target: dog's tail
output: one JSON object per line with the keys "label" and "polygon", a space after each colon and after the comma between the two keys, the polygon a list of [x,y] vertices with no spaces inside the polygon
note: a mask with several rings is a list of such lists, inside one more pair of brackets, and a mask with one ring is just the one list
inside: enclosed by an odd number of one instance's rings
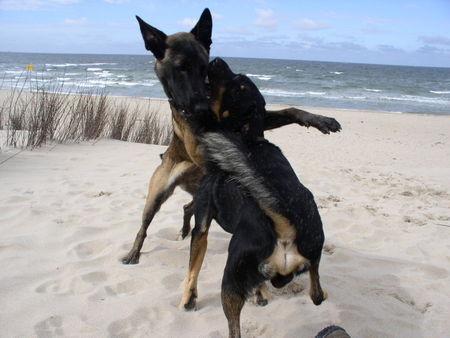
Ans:
{"label": "dog's tail", "polygon": [[269,215],[279,210],[279,200],[274,193],[270,191],[264,183],[264,179],[257,171],[245,155],[242,150],[239,144],[230,137],[225,134],[216,132],[207,132],[202,136],[201,143],[205,149],[206,158],[216,164],[222,170],[230,174],[239,183],[248,190],[250,194],[264,211]]}

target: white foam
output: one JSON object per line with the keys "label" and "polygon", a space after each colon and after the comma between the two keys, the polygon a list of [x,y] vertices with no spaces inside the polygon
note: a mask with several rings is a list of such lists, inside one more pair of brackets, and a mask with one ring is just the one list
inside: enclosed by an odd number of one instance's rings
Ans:
{"label": "white foam", "polygon": [[117,65],[117,63],[65,63],[61,64],[45,64],[46,66],[57,67],[69,67],[86,66],[92,66],[111,65]]}
{"label": "white foam", "polygon": [[275,89],[267,88],[269,89],[261,89],[261,93],[272,96],[289,97],[293,97],[312,96],[319,96],[326,95],[326,92],[317,92],[313,91],[299,92],[283,90]]}
{"label": "white foam", "polygon": [[155,85],[158,81],[138,82],[125,81],[105,80],[88,80],[87,83],[92,85],[109,86],[128,86],[126,87],[141,86],[150,87]]}
{"label": "white foam", "polygon": [[247,73],[246,75],[249,77],[255,77],[262,80],[269,80],[275,75],[265,74],[257,74]]}
{"label": "white foam", "polygon": [[400,97],[387,97],[389,96],[380,97],[381,100],[396,101],[404,101],[415,102],[431,104],[446,105],[450,105],[450,100],[446,100],[442,99],[427,97],[419,96],[407,95],[403,95]]}
{"label": "white foam", "polygon": [[437,94],[450,94],[450,91],[434,91],[430,90],[430,93]]}
{"label": "white foam", "polygon": [[62,64],[45,64],[46,68],[47,66],[60,68],[69,67],[74,67],[79,65],[77,64],[69,63],[66,63]]}
{"label": "white foam", "polygon": [[22,74],[26,71],[25,70],[21,71],[15,71],[7,70],[5,71],[4,72],[4,73],[9,74]]}
{"label": "white foam", "polygon": [[381,92],[384,90],[378,89],[376,89],[364,88],[365,91],[374,92]]}

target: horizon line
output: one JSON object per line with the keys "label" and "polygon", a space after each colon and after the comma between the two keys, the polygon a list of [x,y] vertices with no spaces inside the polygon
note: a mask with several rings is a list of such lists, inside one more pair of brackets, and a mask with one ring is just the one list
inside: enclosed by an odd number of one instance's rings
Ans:
{"label": "horizon line", "polygon": [[[220,57],[227,58],[255,59],[269,60],[290,61],[316,62],[331,63],[353,64],[368,65],[388,66],[409,67],[432,68],[442,68],[449,69],[450,66],[429,66],[417,65],[401,64],[379,63],[358,62],[346,61],[336,61],[314,60],[297,59],[281,58],[257,57],[228,56],[218,55],[210,56],[210,58]],[[129,56],[146,56],[155,57],[150,53],[129,54],[117,53],[81,53],[59,52],[35,52],[1,51],[0,49],[0,53],[33,54],[40,54],[63,55],[106,55]]]}

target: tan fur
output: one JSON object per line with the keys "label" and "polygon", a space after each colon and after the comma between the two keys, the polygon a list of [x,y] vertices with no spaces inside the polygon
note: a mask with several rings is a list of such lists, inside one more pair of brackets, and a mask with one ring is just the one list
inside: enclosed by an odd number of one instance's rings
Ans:
{"label": "tan fur", "polygon": [[196,135],[192,131],[188,124],[183,118],[179,116],[178,112],[174,111],[172,121],[174,133],[183,141],[183,146],[190,160],[194,163],[199,167],[202,167],[203,162],[201,149],[200,149]]}
{"label": "tan fur", "polygon": [[179,307],[181,309],[187,309],[188,304],[191,304],[191,306],[195,307],[195,301],[198,296],[197,287],[198,278],[207,248],[207,239],[209,227],[205,224],[200,235],[196,240],[192,242],[190,253],[190,259],[188,275],[185,281],[185,285],[183,295]]}
{"label": "tan fur", "polygon": [[221,109],[223,97],[226,88],[222,86],[219,86],[217,92],[216,90],[213,94],[211,109],[214,113],[215,114],[218,121],[220,121],[222,116],[220,111]]}
{"label": "tan fur", "polygon": [[127,264],[135,264],[138,262],[141,248],[146,237],[146,233],[148,226],[155,214],[166,199],[170,196],[177,185],[183,186],[188,192],[193,193],[197,190],[202,174],[199,167],[195,165],[185,146],[183,140],[179,135],[184,135],[184,132],[179,132],[187,129],[183,125],[177,124],[178,132],[174,133],[172,140],[162,157],[162,162],[156,169],[151,178],[143,214],[141,227],[136,236],[132,249],[122,260]]}
{"label": "tan fur", "polygon": [[277,235],[277,241],[274,250],[269,258],[264,262],[267,263],[271,266],[271,270],[282,275],[287,275],[302,269],[307,265],[309,265],[309,260],[302,256],[298,251],[296,241],[296,231],[294,227],[287,218],[269,209],[264,209],[265,213],[272,219]]}
{"label": "tan fur", "polygon": [[262,283],[255,291],[255,303],[258,304],[262,301],[264,301],[267,303],[270,297],[269,291],[266,283]]}

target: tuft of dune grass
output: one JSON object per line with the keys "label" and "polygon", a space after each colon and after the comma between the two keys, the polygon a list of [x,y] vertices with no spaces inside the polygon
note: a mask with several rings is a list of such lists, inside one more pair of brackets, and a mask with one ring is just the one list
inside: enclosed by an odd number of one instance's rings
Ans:
{"label": "tuft of dune grass", "polygon": [[[104,91],[82,89],[81,85],[77,88],[67,91],[63,82],[52,81],[50,85],[38,85],[38,81],[34,81],[29,71],[20,86],[18,81],[4,101],[0,103],[0,130],[6,131],[6,146],[34,149],[48,143],[58,143],[75,142],[105,138],[142,143],[168,145],[172,134],[171,126],[166,122],[161,121],[156,110],[152,108],[150,103],[147,107],[137,106],[131,109],[129,105],[123,102],[118,104],[114,98],[108,97]],[[23,90],[29,86],[30,90]]]}

